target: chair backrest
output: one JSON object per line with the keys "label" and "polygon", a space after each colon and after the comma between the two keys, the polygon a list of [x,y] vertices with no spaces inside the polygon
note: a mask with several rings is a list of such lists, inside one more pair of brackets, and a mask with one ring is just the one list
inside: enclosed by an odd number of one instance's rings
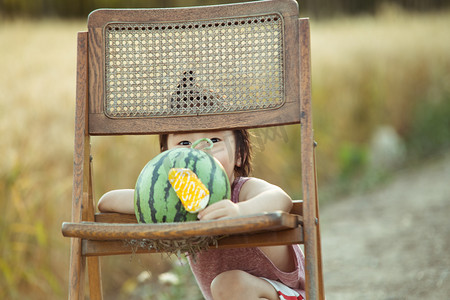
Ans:
{"label": "chair backrest", "polygon": [[135,9],[123,10],[105,9],[94,11],[89,17],[88,25],[89,35],[89,75],[89,134],[96,135],[123,134],[144,134],[165,132],[207,130],[230,128],[256,127],[300,123],[300,62],[298,14],[297,2],[293,0],[276,0],[217,6],[161,9]]}

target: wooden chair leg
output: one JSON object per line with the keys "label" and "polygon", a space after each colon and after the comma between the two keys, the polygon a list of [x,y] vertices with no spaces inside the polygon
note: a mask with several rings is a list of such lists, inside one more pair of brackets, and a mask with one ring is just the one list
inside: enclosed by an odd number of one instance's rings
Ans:
{"label": "wooden chair leg", "polygon": [[89,257],[87,258],[88,270],[89,277],[90,299],[93,300],[103,300],[102,287],[101,273],[100,258],[98,257]]}
{"label": "wooden chair leg", "polygon": [[317,277],[318,282],[319,292],[318,294],[319,300],[325,300],[325,292],[323,279],[322,258],[321,240],[320,229],[319,205],[318,196],[317,172],[316,165],[316,153],[315,148],[317,147],[317,143],[314,141],[313,159],[315,184],[315,194],[316,216],[319,221],[317,225],[317,238],[316,236],[318,254],[317,252],[318,274],[318,279]]}
{"label": "wooden chair leg", "polygon": [[320,227],[318,224],[317,239],[317,247],[318,251],[317,255],[318,271],[318,283],[319,291],[318,296],[319,300],[325,300],[325,294],[323,278],[322,262],[321,243],[320,231]]}
{"label": "wooden chair leg", "polygon": [[70,263],[69,286],[69,300],[80,300],[84,299],[85,272],[86,261],[85,257],[81,255],[81,239],[73,238],[71,241],[71,256]]}

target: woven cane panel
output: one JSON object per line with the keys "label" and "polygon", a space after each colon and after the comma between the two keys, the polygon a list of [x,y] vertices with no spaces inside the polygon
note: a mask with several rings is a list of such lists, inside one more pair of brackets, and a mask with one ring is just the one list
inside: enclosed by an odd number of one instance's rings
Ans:
{"label": "woven cane panel", "polygon": [[283,49],[283,19],[277,14],[263,16],[178,23],[109,23],[105,28],[105,114],[111,118],[200,115],[276,108],[284,104]]}

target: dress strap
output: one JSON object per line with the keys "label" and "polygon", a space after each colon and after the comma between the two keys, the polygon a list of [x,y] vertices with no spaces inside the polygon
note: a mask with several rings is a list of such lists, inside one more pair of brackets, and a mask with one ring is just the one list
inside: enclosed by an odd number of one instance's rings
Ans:
{"label": "dress strap", "polygon": [[244,183],[248,181],[251,178],[247,177],[237,177],[232,184],[231,188],[232,190],[231,201],[234,203],[238,203],[239,201],[239,194],[242,187]]}

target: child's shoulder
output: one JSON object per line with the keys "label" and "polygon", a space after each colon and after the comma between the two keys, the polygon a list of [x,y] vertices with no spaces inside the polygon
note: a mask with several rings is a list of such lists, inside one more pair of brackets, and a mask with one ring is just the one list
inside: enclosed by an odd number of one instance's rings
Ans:
{"label": "child's shoulder", "polygon": [[240,178],[244,179],[243,188],[245,187],[245,189],[255,189],[253,188],[259,189],[263,189],[267,188],[278,187],[262,179],[254,177],[242,177]]}

